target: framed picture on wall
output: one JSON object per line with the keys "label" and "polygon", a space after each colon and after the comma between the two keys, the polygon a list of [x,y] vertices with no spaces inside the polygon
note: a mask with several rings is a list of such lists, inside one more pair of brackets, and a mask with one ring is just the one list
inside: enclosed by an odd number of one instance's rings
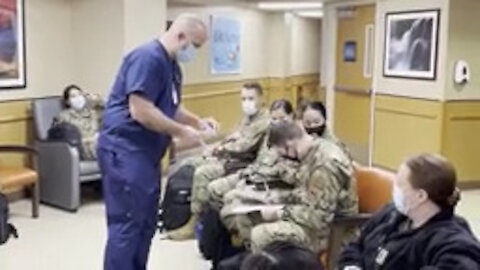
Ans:
{"label": "framed picture on wall", "polygon": [[347,62],[354,62],[356,61],[357,47],[357,43],[354,41],[346,41],[344,45],[344,61]]}
{"label": "framed picture on wall", "polygon": [[385,37],[384,70],[383,75],[386,77],[396,77],[417,79],[436,80],[439,31],[440,10],[422,10],[420,11],[414,11],[391,13],[386,13]]}
{"label": "framed picture on wall", "polygon": [[241,70],[241,25],[240,21],[230,16],[213,15],[211,18],[211,44],[210,57],[211,73],[215,75],[222,74],[238,74]]}
{"label": "framed picture on wall", "polygon": [[24,0],[0,0],[0,88],[26,88],[26,75],[25,52],[25,38],[24,15]]}

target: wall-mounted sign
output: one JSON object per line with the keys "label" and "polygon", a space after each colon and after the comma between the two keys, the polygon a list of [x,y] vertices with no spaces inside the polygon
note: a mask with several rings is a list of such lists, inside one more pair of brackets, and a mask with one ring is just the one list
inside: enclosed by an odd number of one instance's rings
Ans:
{"label": "wall-mounted sign", "polygon": [[211,21],[211,74],[238,74],[241,70],[241,24],[237,19],[224,16],[212,16]]}
{"label": "wall-mounted sign", "polygon": [[344,45],[344,61],[347,62],[354,62],[356,61],[357,49],[357,43],[354,41],[346,41]]}

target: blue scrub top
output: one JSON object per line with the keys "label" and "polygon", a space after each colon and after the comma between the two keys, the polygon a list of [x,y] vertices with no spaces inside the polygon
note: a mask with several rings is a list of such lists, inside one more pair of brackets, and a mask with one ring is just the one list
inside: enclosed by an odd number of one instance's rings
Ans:
{"label": "blue scrub top", "polygon": [[125,152],[138,151],[146,154],[153,163],[158,163],[164,154],[172,138],[167,134],[160,134],[147,129],[133,119],[130,114],[128,100],[130,94],[138,94],[149,100],[169,118],[173,118],[180,104],[182,76],[178,63],[170,57],[164,47],[158,40],[154,40],[134,50],[125,57],[117,76],[104,112],[102,128],[99,140],[99,148],[118,152]]}

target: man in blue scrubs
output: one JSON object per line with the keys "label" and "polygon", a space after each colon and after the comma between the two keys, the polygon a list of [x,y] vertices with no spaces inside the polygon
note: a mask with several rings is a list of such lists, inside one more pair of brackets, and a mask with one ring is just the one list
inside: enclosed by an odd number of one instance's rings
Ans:
{"label": "man in blue scrubs", "polygon": [[201,131],[217,124],[212,120],[203,120],[189,112],[181,106],[181,91],[182,75],[177,62],[188,62],[194,57],[196,49],[205,43],[207,36],[206,25],[195,16],[186,14],[180,16],[175,20],[170,29],[159,38],[135,49],[124,58],[116,79],[105,110],[98,148],[98,157],[103,178],[108,230],[108,239],[105,253],[104,270],[135,270],[146,269],[151,241],[155,231],[161,178],[159,164],[170,142],[172,136],[191,143],[202,144]]}

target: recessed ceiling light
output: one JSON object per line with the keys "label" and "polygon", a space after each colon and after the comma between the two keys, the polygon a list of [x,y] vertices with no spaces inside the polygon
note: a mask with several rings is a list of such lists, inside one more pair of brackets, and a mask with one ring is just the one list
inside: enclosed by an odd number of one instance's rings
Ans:
{"label": "recessed ceiling light", "polygon": [[259,9],[268,10],[290,10],[309,9],[315,9],[322,8],[323,4],[322,3],[312,2],[260,2],[258,3],[258,7]]}
{"label": "recessed ceiling light", "polygon": [[316,18],[322,18],[324,14],[323,11],[324,10],[314,10],[310,11],[300,11],[296,13],[297,15],[301,17]]}

